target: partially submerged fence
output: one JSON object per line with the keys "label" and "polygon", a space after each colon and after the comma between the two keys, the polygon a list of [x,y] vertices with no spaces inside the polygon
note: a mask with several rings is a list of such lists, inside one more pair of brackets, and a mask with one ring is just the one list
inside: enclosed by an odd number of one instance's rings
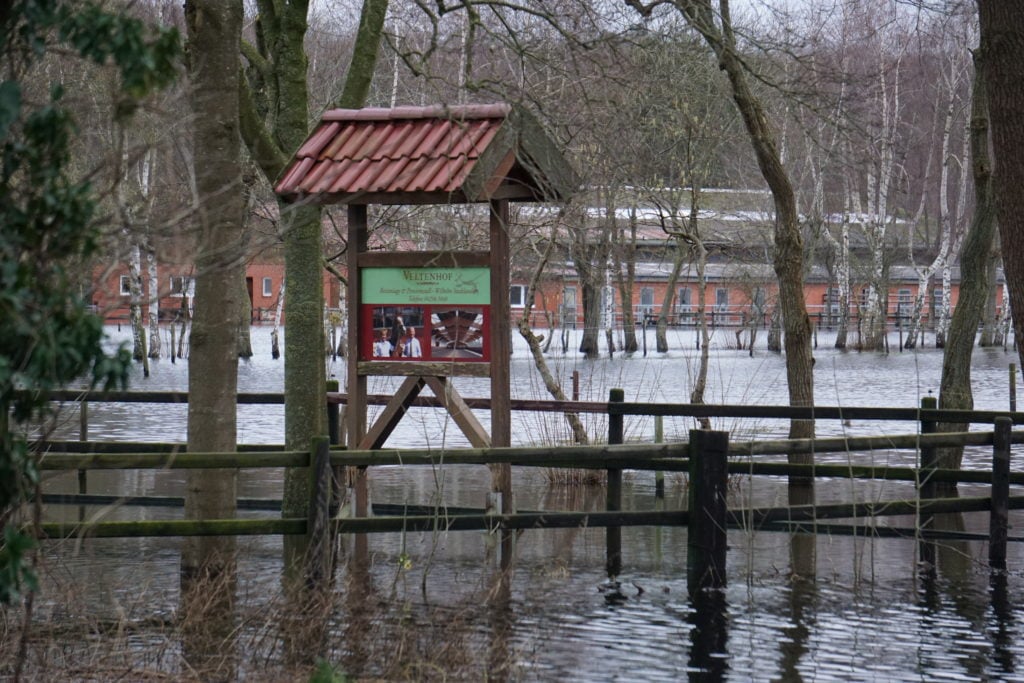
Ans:
{"label": "partially submerged fence", "polygon": [[[310,451],[287,451],[275,446],[241,447],[236,453],[190,453],[184,445],[87,442],[87,400],[186,402],[187,393],[60,394],[60,400],[80,399],[83,418],[81,441],[42,443],[41,470],[245,468],[310,467],[312,484],[308,517],[216,520],[155,520],[40,524],[39,531],[44,537],[108,537],[307,534],[318,548],[329,533],[423,532],[436,529],[506,531],[528,529],[578,527],[606,527],[608,571],[613,577],[621,572],[621,527],[662,525],[689,527],[688,575],[693,587],[724,584],[726,528],[857,533],[866,536],[908,532],[871,526],[862,522],[880,516],[915,516],[914,538],[928,540],[942,536],[931,527],[932,515],[950,512],[990,512],[989,561],[993,568],[1005,568],[1009,509],[1024,509],[1024,496],[1009,496],[1009,485],[1024,485],[1024,472],[1010,472],[1010,444],[1024,442],[1024,432],[1012,433],[1012,420],[1024,420],[1022,412],[936,410],[933,397],[924,399],[921,408],[873,408],[756,406],[626,403],[621,390],[612,390],[609,402],[517,401],[513,409],[573,413],[605,413],[609,420],[607,445],[428,450],[406,449],[351,451],[331,447],[327,437],[313,438]],[[442,506],[424,514],[356,518],[331,514],[331,467],[484,465],[498,463],[529,467],[607,470],[607,508],[601,512],[557,512],[501,514],[491,511],[450,511]],[[731,441],[727,432],[691,429],[688,443],[622,444],[626,416],[745,417],[781,419],[897,420],[918,422],[920,431],[912,434],[758,441]],[[910,499],[758,508],[726,508],[728,475],[783,476],[803,481],[813,478],[857,478],[913,482],[916,494]],[[688,509],[627,512],[622,509],[622,471],[626,470],[685,471],[689,478]],[[918,453],[918,467],[761,462],[760,457],[801,453],[858,452],[880,449],[911,449]],[[941,469],[936,466],[935,449],[950,446],[992,446],[992,470]],[[946,499],[936,497],[936,483],[990,483],[990,496]],[[936,433],[939,422],[993,425],[993,431]],[[280,394],[239,394],[239,403],[278,403],[284,399]],[[346,398],[334,392],[328,397],[332,428],[339,424],[337,408]],[[80,505],[89,502],[88,495],[69,496],[63,501]],[[486,399],[466,399],[472,407],[487,408]],[[860,524],[835,525],[829,520],[858,519]],[[435,405],[432,397],[420,397],[414,405]]]}

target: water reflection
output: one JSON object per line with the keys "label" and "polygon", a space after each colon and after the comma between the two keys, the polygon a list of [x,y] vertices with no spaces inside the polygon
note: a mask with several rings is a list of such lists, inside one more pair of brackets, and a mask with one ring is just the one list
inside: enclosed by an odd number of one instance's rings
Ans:
{"label": "water reflection", "polygon": [[725,591],[720,589],[701,589],[693,592],[690,597],[690,654],[688,664],[688,673],[690,681],[716,681],[724,679],[728,671],[728,608]]}
{"label": "water reflection", "polygon": [[[531,530],[508,540],[480,533],[394,534],[344,539],[333,591],[319,599],[280,592],[281,539],[248,539],[241,554],[235,602],[223,605],[209,625],[233,626],[246,640],[182,641],[190,666],[201,667],[215,653],[201,644],[219,641],[228,671],[240,678],[265,679],[265,664],[324,656],[355,679],[416,680],[444,671],[450,679],[483,680],[845,680],[925,679],[937,674],[969,680],[1013,679],[1024,648],[1021,630],[1024,554],[1019,543],[1009,545],[1008,572],[989,577],[978,541],[929,541],[920,551],[931,571],[915,574],[915,541],[896,538],[817,536],[750,529],[729,532],[728,589],[687,596],[685,528],[624,528],[616,597],[608,600],[604,529]],[[74,580],[83,586],[77,613],[54,602],[39,606],[41,617],[60,623],[117,615],[127,606],[132,623],[167,623],[183,603],[182,615],[195,609],[177,593],[178,539],[84,540],[78,554],[67,544],[44,546],[50,566],[46,601]],[[832,404],[913,404],[937,377],[940,354],[833,354],[822,347],[817,354],[819,401]],[[603,400],[610,386],[626,386],[628,399],[675,401],[689,380],[682,351],[668,356],[584,363],[570,355],[553,359],[558,372],[582,371],[584,399]],[[429,469],[374,468],[369,482],[374,502],[482,507],[489,486],[485,467]],[[713,400],[785,402],[781,359],[717,352]],[[173,439],[185,416],[177,407],[135,405],[113,408],[91,407],[93,438]],[[603,488],[554,486],[537,470],[516,470],[516,500],[522,510],[602,510]],[[90,473],[90,491],[181,496],[185,478],[174,472]],[[682,508],[686,486],[670,479],[667,499],[657,499],[652,475],[627,472],[622,506],[628,510]],[[284,417],[278,406],[242,406],[239,431],[246,442],[280,442]],[[432,411],[412,411],[408,429],[395,437],[401,443],[459,445],[455,431]],[[906,484],[821,482],[816,493],[821,503],[847,499],[851,492],[870,500],[911,497]],[[1004,355],[980,353],[978,408],[1003,407]],[[280,366],[257,360],[239,370],[244,391],[280,391]],[[281,497],[277,472],[246,472],[239,481],[242,496]],[[559,421],[522,414],[516,438],[542,440],[562,433]],[[151,508],[88,508],[86,518],[175,517],[180,511]],[[183,365],[155,367],[152,379],[135,387],[155,390],[184,387]],[[773,486],[760,481],[741,503],[782,504],[789,499],[784,480]],[[936,519],[934,528],[985,533],[986,517],[971,515]],[[529,362],[519,355],[513,360],[517,397],[536,397]],[[880,424],[825,425],[821,432],[878,433]],[[967,466],[988,467],[991,453],[967,449]],[[640,419],[627,426],[627,436],[650,437],[651,425]],[[667,440],[685,434],[689,421],[666,421]],[[46,483],[54,489],[77,490],[74,474]],[[77,508],[47,509],[48,519],[78,518]],[[903,464],[896,453],[870,455],[872,464]],[[487,395],[482,385],[459,391],[468,396]],[[735,425],[761,434],[775,425]],[[77,420],[69,420],[68,433],[77,436]],[[276,678],[296,679],[295,669]],[[852,462],[857,453],[834,456]],[[598,435],[603,424],[588,425]]]}

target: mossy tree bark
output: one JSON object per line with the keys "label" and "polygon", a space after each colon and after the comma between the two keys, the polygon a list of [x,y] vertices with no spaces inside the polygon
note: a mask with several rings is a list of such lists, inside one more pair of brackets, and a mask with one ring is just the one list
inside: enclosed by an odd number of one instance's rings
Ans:
{"label": "mossy tree bark", "polygon": [[[308,62],[303,47],[307,26],[308,2],[281,3],[274,0],[257,0],[256,45],[242,43],[242,51],[249,65],[248,78],[240,81],[240,115],[243,137],[250,152],[268,182],[273,183],[308,133],[309,119],[307,83]],[[312,437],[326,433],[325,366],[326,350],[322,320],[324,306],[322,282],[321,210],[313,205],[296,206],[280,205],[286,264],[284,305],[288,331],[285,349],[285,442],[288,449],[309,449]],[[388,4],[387,0],[364,0],[357,42],[341,98],[335,104],[342,108],[358,108],[365,104],[373,74]],[[289,468],[285,473],[282,513],[285,517],[306,516],[309,496],[309,474],[307,468]],[[286,554],[294,557],[302,549],[289,547],[290,540],[286,537]]]}
{"label": "mossy tree bark", "polygon": [[[241,1],[191,0],[186,5],[194,129],[194,169],[198,194],[195,304],[190,341],[189,370],[188,446],[196,452],[233,452],[236,448],[237,345],[235,324],[239,290],[236,284],[243,276],[242,230],[244,223],[237,99],[224,96],[225,88],[238,82],[238,50],[243,14]],[[193,471],[187,475],[185,513],[186,519],[221,519],[234,517],[237,469]],[[182,557],[182,575],[215,575],[232,562],[233,543],[227,539],[197,537],[186,541]]]}
{"label": "mossy tree bark", "polygon": [[[984,79],[985,63],[980,54],[975,56],[975,72],[972,95],[972,106],[969,133],[970,137],[971,165],[975,190],[975,205],[974,214],[960,254],[961,284],[958,303],[953,314],[944,353],[939,401],[939,408],[973,410],[973,397],[971,385],[971,357],[979,324],[982,319],[994,282],[989,264],[996,233],[995,206],[992,194],[992,169],[988,151],[989,137],[988,106]],[[961,466],[963,452],[962,448],[937,448],[938,468],[957,468]],[[967,431],[967,424],[939,423],[938,431]]]}

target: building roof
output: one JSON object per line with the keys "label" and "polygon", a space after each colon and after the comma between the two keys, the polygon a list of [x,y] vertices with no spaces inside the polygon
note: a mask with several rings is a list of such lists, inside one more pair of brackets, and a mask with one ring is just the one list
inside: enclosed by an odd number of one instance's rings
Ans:
{"label": "building roof", "polygon": [[505,104],[351,109],[333,109],[324,113],[319,124],[296,153],[275,185],[275,191],[289,201],[313,201],[318,203],[403,204],[480,202],[495,199],[530,201],[561,201],[576,190],[578,183],[575,173],[533,116],[521,108]]}

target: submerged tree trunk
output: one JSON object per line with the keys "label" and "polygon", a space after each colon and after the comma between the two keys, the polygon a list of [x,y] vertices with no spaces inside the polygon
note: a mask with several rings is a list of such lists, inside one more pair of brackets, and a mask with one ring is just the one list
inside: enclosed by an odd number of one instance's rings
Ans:
{"label": "submerged tree trunk", "polygon": [[282,279],[279,289],[278,296],[273,319],[273,323],[271,335],[271,350],[272,358],[276,360],[280,357],[279,336],[279,331],[282,312],[284,304],[285,286],[285,280]]}
{"label": "submerged tree trunk", "polygon": [[129,317],[133,340],[133,347],[132,356],[133,360],[141,362],[146,359],[146,331],[142,317],[142,304],[143,296],[141,270],[141,248],[137,240],[133,239],[131,244],[128,262],[129,282]]}
{"label": "submerged tree trunk", "polygon": [[237,353],[239,358],[246,359],[253,357],[251,338],[252,314],[252,303],[249,297],[243,270],[242,276],[236,284],[240,289],[238,298],[239,304],[237,315]]}
{"label": "submerged tree trunk", "polygon": [[656,331],[656,351],[663,354],[668,351],[667,331],[669,319],[676,296],[676,290],[684,262],[685,255],[684,250],[684,243],[676,237],[673,265],[666,287],[666,292],[658,315]]}
{"label": "submerged tree trunk", "polygon": [[629,353],[637,352],[639,346],[636,331],[636,321],[632,305],[636,273],[636,235],[637,231],[636,212],[635,202],[630,211],[629,228],[629,234],[628,238],[618,228],[614,206],[612,206],[610,220],[614,222],[612,227],[617,238],[618,246],[622,251],[622,258],[616,253],[615,273],[621,301],[623,333],[623,351]]}
{"label": "submerged tree trunk", "polygon": [[989,290],[986,300],[981,333],[977,344],[982,347],[1000,346],[1002,342],[998,338],[997,288],[995,287],[998,261],[998,255],[996,249],[991,249],[986,262],[986,277],[989,283]]}

